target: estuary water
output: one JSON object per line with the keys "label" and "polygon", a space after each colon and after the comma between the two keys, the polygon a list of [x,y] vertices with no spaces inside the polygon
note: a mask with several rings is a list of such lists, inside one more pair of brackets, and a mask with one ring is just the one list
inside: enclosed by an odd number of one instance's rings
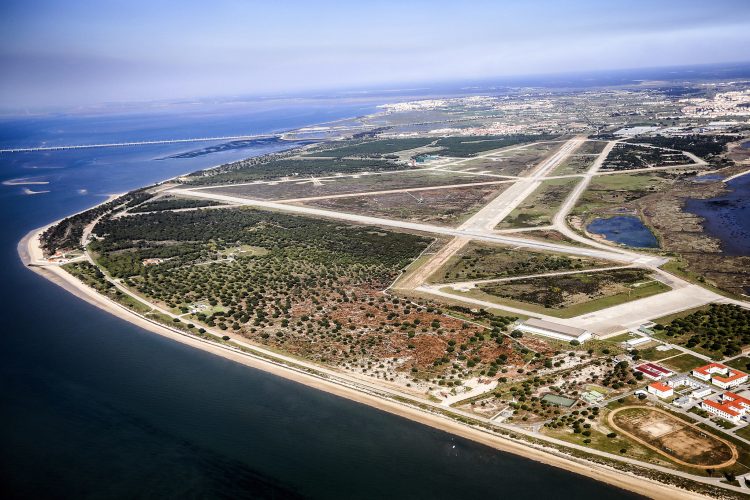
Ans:
{"label": "estuary water", "polygon": [[[0,196],[3,326],[0,353],[0,483],[4,498],[505,498],[546,498],[551,491],[559,499],[636,498],[631,494],[601,483],[495,450],[232,362],[149,333],[93,307],[24,268],[16,253],[17,242],[30,230],[100,202],[109,194],[125,191],[186,172],[280,148],[276,143],[188,158],[160,159],[209,145],[202,143],[0,155]],[[261,102],[241,107],[203,106],[195,109],[81,116],[32,117],[0,120],[0,147],[94,143],[259,133],[281,130],[373,111],[373,102],[351,101],[319,100]]]}
{"label": "estuary water", "polygon": [[705,199],[691,199],[686,202],[685,209],[703,218],[703,225],[706,233],[720,240],[723,253],[732,256],[750,255],[750,173],[732,180],[727,183],[728,192],[715,198]]}

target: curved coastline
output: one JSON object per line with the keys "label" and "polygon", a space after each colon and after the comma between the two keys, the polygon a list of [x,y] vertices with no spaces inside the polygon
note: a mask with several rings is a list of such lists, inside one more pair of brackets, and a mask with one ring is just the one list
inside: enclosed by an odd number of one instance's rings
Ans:
{"label": "curved coastline", "polygon": [[474,427],[460,423],[448,417],[435,414],[395,400],[385,398],[297,369],[235,349],[190,335],[146,319],[100,294],[57,266],[39,266],[43,257],[40,241],[41,233],[56,222],[31,231],[18,243],[18,255],[26,267],[81,299],[117,317],[153,333],[230,360],[298,383],[384,411],[487,446],[497,450],[515,455],[597,480],[625,490],[652,498],[673,500],[695,498],[697,494],[650,479],[584,460],[556,454],[552,448],[547,451]]}

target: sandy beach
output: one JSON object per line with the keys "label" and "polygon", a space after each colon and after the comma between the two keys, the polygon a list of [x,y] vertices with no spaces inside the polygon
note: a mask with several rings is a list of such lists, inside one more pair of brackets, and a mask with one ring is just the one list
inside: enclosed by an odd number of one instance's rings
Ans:
{"label": "sandy beach", "polygon": [[88,287],[56,265],[39,266],[43,261],[43,254],[39,244],[39,236],[48,226],[29,232],[18,244],[18,253],[26,266],[69,292],[111,314],[152,332],[176,341],[295,382],[367,405],[497,449],[592,478],[648,497],[673,500],[702,497],[694,493],[668,486],[650,479],[636,476],[601,465],[558,456],[455,421],[446,416],[437,415],[392,400],[386,399],[302,372],[216,343],[178,332],[148,321]]}

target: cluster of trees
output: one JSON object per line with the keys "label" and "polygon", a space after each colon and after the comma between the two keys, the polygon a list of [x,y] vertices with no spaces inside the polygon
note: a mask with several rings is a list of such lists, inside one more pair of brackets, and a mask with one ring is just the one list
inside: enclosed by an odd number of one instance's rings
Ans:
{"label": "cluster of trees", "polygon": [[117,289],[114,284],[108,280],[98,267],[86,261],[66,264],[63,268],[68,272],[92,288],[123,305],[140,313],[149,312],[151,308]]}
{"label": "cluster of trees", "polygon": [[[227,142],[177,154],[170,156],[170,158],[192,158],[229,150],[249,148],[255,146],[269,146],[279,144],[282,140],[278,137],[267,137],[254,139],[238,140]],[[298,146],[302,146],[316,142],[314,141],[294,141]],[[286,145],[290,142],[287,139],[283,141]]]}
{"label": "cluster of trees", "polygon": [[309,154],[309,156],[332,157],[340,158],[345,157],[379,157],[393,153],[425,146],[435,141],[435,138],[393,138],[349,144],[342,147],[338,147],[327,149],[321,149]]}
{"label": "cluster of trees", "polygon": [[228,164],[215,169],[202,171],[192,175],[186,179],[189,184],[206,185],[228,184],[276,179],[287,176],[298,176],[303,177],[332,175],[337,173],[348,174],[369,171],[382,171],[402,169],[405,165],[390,160],[374,158],[370,159],[349,159],[337,158],[332,160],[280,158],[272,155]]}
{"label": "cluster of trees", "polygon": [[738,140],[739,136],[727,135],[715,135],[696,134],[686,136],[670,137],[659,135],[651,137],[639,137],[627,140],[627,142],[636,143],[646,143],[661,147],[690,152],[705,159],[709,159],[722,153],[725,149],[727,143]]}
{"label": "cluster of trees", "polygon": [[667,325],[656,324],[655,329],[663,332],[669,337],[676,337],[675,341],[682,343],[689,348],[698,347],[709,352],[726,356],[732,356],[740,353],[743,346],[750,345],[750,311],[733,304],[713,304],[706,310],[700,310],[684,317],[676,319]]}
{"label": "cluster of trees", "polygon": [[640,147],[636,145],[619,143],[612,150],[607,157],[602,169],[611,170],[628,170],[658,166],[678,165],[692,162],[681,153],[646,147]]}
{"label": "cluster of trees", "polygon": [[606,373],[601,383],[606,387],[610,387],[614,389],[619,389],[627,385],[637,385],[636,376],[633,370],[629,367],[629,363],[626,361],[621,361],[614,365],[612,370]]}
{"label": "cluster of trees", "polygon": [[151,196],[143,189],[128,193],[116,199],[75,215],[66,218],[46,230],[41,236],[41,245],[46,254],[53,254],[59,250],[69,250],[82,248],[80,244],[84,228],[98,217],[115,209],[132,207],[147,200]]}
{"label": "cluster of trees", "polygon": [[[164,252],[176,252],[192,258],[198,250],[217,251],[243,244],[264,248],[273,253],[287,251],[302,255],[304,261],[318,261],[324,263],[353,265],[384,265],[399,268],[424,249],[430,239],[405,233],[387,232],[376,228],[348,225],[298,216],[248,209],[220,209],[182,212],[161,212],[144,214],[138,217],[127,217],[101,220],[94,229],[95,234],[106,237],[97,243],[96,251],[103,254],[124,253],[126,248],[136,252],[140,258],[165,257]],[[179,258],[177,263],[185,264],[189,259]],[[134,270],[133,275],[141,271]]]}
{"label": "cluster of trees", "polygon": [[479,289],[489,294],[535,304],[541,305],[547,308],[555,308],[564,307],[569,296],[584,294],[592,298],[598,295],[609,284],[631,284],[648,278],[649,271],[638,269],[621,269],[612,271],[555,276],[553,283],[546,277],[521,279],[510,282],[480,284]]}
{"label": "cluster of trees", "polygon": [[[590,440],[592,426],[590,421],[594,421],[599,416],[600,408],[595,406],[587,410],[575,410],[569,414],[557,417],[551,421],[544,424],[544,427],[555,429],[559,428],[570,427],[575,434],[580,434],[585,437],[584,442],[589,444]],[[611,433],[606,436],[613,439],[617,437],[617,433]]]}
{"label": "cluster of trees", "polygon": [[196,208],[221,205],[221,203],[212,200],[202,199],[194,199],[170,197],[164,197],[156,200],[147,202],[132,208],[128,211],[131,213],[141,213],[155,211],[160,211],[180,209],[191,208]]}
{"label": "cluster of trees", "polygon": [[511,146],[526,143],[553,139],[554,136],[546,134],[516,134],[512,135],[505,135],[470,137],[461,136],[453,137],[447,137],[437,140],[434,145],[442,148],[439,153],[446,156],[459,157],[469,157],[474,156],[482,152]]}
{"label": "cluster of trees", "polygon": [[600,262],[590,259],[574,258],[566,256],[529,252],[512,252],[494,247],[484,246],[473,246],[471,250],[455,261],[445,272],[445,280],[450,281],[473,279],[487,279],[505,277],[521,276],[531,274],[582,269],[596,266]]}

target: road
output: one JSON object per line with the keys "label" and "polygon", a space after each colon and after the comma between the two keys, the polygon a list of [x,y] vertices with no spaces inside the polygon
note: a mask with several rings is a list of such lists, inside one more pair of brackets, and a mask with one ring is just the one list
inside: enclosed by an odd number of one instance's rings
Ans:
{"label": "road", "polygon": [[[419,290],[426,289],[423,284],[436,268],[430,266],[447,260],[468,242],[474,240],[494,242],[525,248],[548,250],[595,257],[644,266],[655,266],[663,260],[647,254],[640,254],[605,245],[584,238],[585,248],[508,236],[494,232],[492,222],[522,202],[532,191],[527,188],[540,180],[578,147],[568,141],[560,150],[538,167],[529,178],[520,179],[512,185],[521,186],[514,197],[505,197],[497,201],[504,193],[491,202],[482,215],[469,223],[455,229],[416,223],[397,221],[290,205],[277,202],[268,202],[213,194],[193,189],[170,188],[164,192],[213,199],[273,210],[345,220],[357,223],[385,226],[455,237],[423,266],[405,280],[412,280],[411,285]],[[435,411],[439,405],[379,380],[371,381],[360,375],[342,372],[272,352],[229,334],[235,345],[246,349],[246,354],[303,374],[309,377],[317,377],[330,384],[336,384],[385,399],[396,400],[399,404],[413,407],[445,419],[451,418]],[[742,491],[730,485],[718,485],[718,478],[704,478],[659,466],[569,443],[518,427],[501,423],[450,407],[453,414],[547,443],[534,445],[524,442],[524,446],[540,449],[555,455],[562,455],[551,444],[661,472],[719,486],[735,491]],[[596,173],[593,167],[574,191],[579,194],[569,196],[555,219],[563,221],[586,186],[580,187]],[[698,291],[681,279],[661,271],[659,278],[692,295],[697,295]],[[154,309],[153,304],[133,293],[120,283],[110,279],[119,290]],[[102,296],[100,298],[132,314],[145,318]],[[618,306],[604,310],[611,316],[619,318]],[[218,338],[226,334],[209,328],[206,332]],[[675,306],[684,307],[683,298],[675,297]],[[180,335],[188,335],[163,324],[162,326]],[[179,316],[160,308],[155,308],[172,317]],[[636,312],[643,318],[643,306],[639,305]],[[91,228],[84,230],[84,238],[88,239]],[[497,304],[487,303],[482,307],[495,308]],[[698,287],[701,293],[713,294],[707,290]],[[552,321],[561,322],[558,318],[548,318]],[[237,349],[227,346],[219,346],[225,349]],[[453,300],[461,297],[447,295]],[[713,295],[697,299],[705,300]],[[632,306],[642,301],[633,301]],[[519,315],[527,312],[519,310]],[[484,429],[489,435],[495,435]]]}
{"label": "road", "polygon": [[[338,195],[271,201],[251,199],[215,193],[209,188],[170,188],[166,193],[208,199],[234,204],[315,217],[342,220],[354,223],[393,228],[452,238],[423,264],[398,280],[397,289],[412,290],[487,308],[503,309],[516,314],[538,317],[604,334],[637,326],[643,322],[711,302],[739,303],[746,307],[750,304],[730,300],[698,285],[693,284],[658,268],[669,260],[656,254],[641,253],[588,238],[568,227],[567,218],[595,176],[607,174],[599,171],[605,160],[618,141],[609,141],[586,173],[573,176],[582,178],[564,201],[553,217],[552,228],[582,246],[576,246],[522,237],[524,231],[496,231],[495,227],[536,190],[549,175],[585,142],[586,138],[576,137],[565,142],[555,151],[542,161],[526,176],[495,183],[507,183],[511,185],[457,228],[376,217],[290,204],[294,202],[316,199],[365,195],[371,193],[349,193]],[[522,249],[553,252],[611,261],[626,266],[635,266],[651,270],[657,279],[670,287],[670,291],[624,303],[572,318],[562,319],[445,291],[445,285],[429,285],[426,280],[471,241],[495,243]],[[474,157],[449,161],[433,168],[457,173],[461,171],[447,169],[478,158]],[[381,193],[394,193],[436,188],[421,188],[386,190]],[[700,158],[688,155],[698,166],[706,164]],[[478,156],[487,157],[498,155],[497,150]],[[280,182],[299,182],[301,179],[288,179]],[[503,150],[520,149],[530,145],[524,145]],[[684,168],[683,164],[666,168]],[[480,175],[474,171],[465,174]]]}
{"label": "road", "polygon": [[460,188],[484,186],[499,185],[514,182],[511,180],[501,180],[497,181],[489,181],[446,185],[385,190],[347,193],[284,199],[275,200],[280,203],[300,203],[310,201],[355,197],[366,196],[379,196],[391,194],[406,193]]}
{"label": "road", "polygon": [[[210,193],[189,189],[178,189],[174,188],[167,191],[172,194],[179,195],[186,195],[229,203],[302,215],[341,220],[361,224],[394,228],[437,235],[461,237],[477,240],[545,251],[558,252],[630,263],[642,262],[645,257],[640,255],[633,256],[616,248],[600,249],[586,248],[509,236],[502,233],[487,232],[483,230],[454,228],[390,219],[355,214],[270,201],[249,199],[240,197]],[[661,263],[663,259],[650,256],[646,256],[644,261]]]}

